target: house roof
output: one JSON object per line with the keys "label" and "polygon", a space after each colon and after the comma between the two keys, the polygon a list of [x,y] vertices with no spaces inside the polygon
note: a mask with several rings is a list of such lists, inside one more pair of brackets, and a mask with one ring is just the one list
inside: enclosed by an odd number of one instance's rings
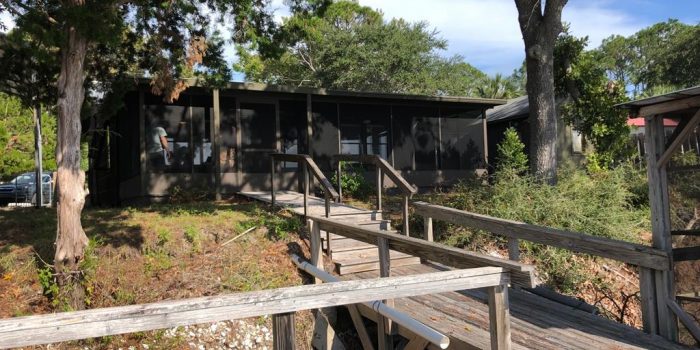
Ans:
{"label": "house roof", "polygon": [[[635,118],[631,118],[627,120],[627,125],[632,126],[640,127],[644,127],[645,125],[645,121],[643,117],[639,117]],[[665,127],[674,127],[678,125],[680,123],[676,120],[668,118],[664,118],[663,121]]]}
{"label": "house roof", "polygon": [[[479,98],[473,97],[455,96],[418,95],[410,94],[371,92],[364,92],[345,90],[337,90],[321,88],[300,87],[244,82],[230,82],[222,89],[228,89],[242,91],[249,91],[279,93],[300,94],[307,94],[319,96],[355,97],[361,98],[399,100],[432,102],[453,103],[479,105],[484,108],[491,108],[491,107],[505,104],[508,101],[501,99]],[[199,79],[189,79],[185,82],[192,87],[206,87]],[[139,82],[143,84],[151,81],[143,77]]]}
{"label": "house roof", "polygon": [[487,123],[501,121],[505,121],[527,116],[529,113],[529,103],[528,96],[526,95],[514,99],[508,100],[506,104],[497,106],[486,112]]}
{"label": "house roof", "polygon": [[674,100],[697,96],[700,96],[700,85],[698,86],[692,87],[664,94],[646,98],[624,103],[619,104],[615,105],[622,108],[631,109],[636,109]]}

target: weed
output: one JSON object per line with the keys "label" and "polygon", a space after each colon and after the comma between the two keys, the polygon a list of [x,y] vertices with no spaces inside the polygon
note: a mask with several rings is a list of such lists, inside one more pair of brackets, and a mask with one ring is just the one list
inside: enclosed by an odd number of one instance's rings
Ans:
{"label": "weed", "polygon": [[52,306],[54,307],[58,306],[59,302],[58,298],[59,292],[59,287],[56,281],[55,276],[53,272],[53,267],[49,265],[44,265],[43,267],[38,269],[38,278],[39,282],[42,287],[43,293],[51,302]]}
{"label": "weed", "polygon": [[195,252],[199,252],[200,244],[199,230],[193,226],[187,226],[185,229],[185,240],[191,244],[192,244],[192,250]]}
{"label": "weed", "polygon": [[256,207],[254,210],[254,219],[242,225],[244,227],[250,227],[255,226],[268,228],[268,237],[272,239],[284,240],[289,238],[290,233],[300,232],[302,226],[302,222],[297,216],[287,211],[281,211],[277,214],[273,214]]}
{"label": "weed", "polygon": [[153,248],[146,248],[144,252],[145,263],[144,264],[144,272],[149,276],[156,272],[166,270],[172,267],[173,263],[170,255],[164,248],[160,247]]}
{"label": "weed", "polygon": [[172,237],[170,230],[166,228],[159,228],[157,231],[157,245],[162,247],[163,246],[170,241],[171,241]]}

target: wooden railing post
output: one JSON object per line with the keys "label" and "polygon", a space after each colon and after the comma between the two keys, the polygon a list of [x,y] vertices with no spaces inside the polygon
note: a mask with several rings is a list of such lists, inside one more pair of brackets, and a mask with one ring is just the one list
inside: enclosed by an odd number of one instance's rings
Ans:
{"label": "wooden railing post", "polygon": [[[321,238],[320,225],[311,219],[307,219],[307,230],[309,234],[310,238],[310,255],[310,260],[311,264],[318,268],[322,270],[324,269],[323,263],[322,250],[322,243]],[[323,282],[318,278],[315,278],[315,283],[319,284]]]}
{"label": "wooden railing post", "polygon": [[303,195],[304,213],[304,217],[308,216],[308,206],[309,184],[309,177],[308,170],[306,162],[300,162],[300,164],[298,164],[302,167],[303,185]]}
{"label": "wooden railing post", "polygon": [[377,177],[376,181],[377,185],[377,211],[381,211],[382,209],[382,182],[383,178],[381,169],[378,165],[376,168]]}
{"label": "wooden railing post", "polygon": [[271,171],[271,175],[270,179],[271,183],[271,209],[274,210],[275,200],[275,162],[274,155],[270,155]]}
{"label": "wooden railing post", "polygon": [[342,161],[338,161],[337,164],[337,177],[338,197],[338,203],[342,203],[342,179],[341,181],[342,175]]}
{"label": "wooden railing post", "polygon": [[642,315],[643,329],[646,333],[653,334],[659,334],[659,329],[657,311],[657,300],[655,282],[655,273],[652,269],[644,267],[639,267],[640,298]]}
{"label": "wooden railing post", "polygon": [[324,192],[325,202],[325,216],[327,219],[330,215],[330,195],[326,192],[325,194]]}
{"label": "wooden railing post", "polygon": [[489,316],[491,343],[491,350],[511,350],[510,318],[508,294],[508,289],[507,285],[500,285],[489,288]]}
{"label": "wooden railing post", "polygon": [[403,218],[403,232],[405,236],[410,236],[409,231],[409,195],[404,195],[403,202],[402,214]]}
{"label": "wooden railing post", "polygon": [[507,245],[508,243],[508,249],[509,259],[515,261],[519,261],[520,259],[519,239],[515,238],[508,238]]}
{"label": "wooden railing post", "polygon": [[295,350],[294,312],[290,313],[274,314],[272,318],[273,320],[273,350]]}
{"label": "wooden railing post", "polygon": [[427,241],[432,242],[434,241],[433,230],[433,226],[432,217],[425,217],[423,218],[424,226],[424,237]]}
{"label": "wooden railing post", "polygon": [[[392,324],[390,320],[378,314],[377,324],[378,328],[378,348],[381,350],[386,350],[393,349],[392,332]],[[390,253],[387,239],[383,237],[377,238],[378,256],[380,277],[389,277],[391,273],[391,266]],[[393,300],[383,300],[382,302],[388,306],[393,307]]]}

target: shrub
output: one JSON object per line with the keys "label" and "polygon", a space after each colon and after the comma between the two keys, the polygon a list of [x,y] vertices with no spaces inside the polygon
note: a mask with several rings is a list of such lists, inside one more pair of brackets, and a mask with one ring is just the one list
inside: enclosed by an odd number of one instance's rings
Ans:
{"label": "shrub", "polygon": [[[365,173],[364,168],[361,164],[353,163],[340,162],[339,165],[341,168],[341,177],[340,181],[343,193],[345,195],[362,200],[366,200],[372,192],[372,188],[368,183],[365,177]],[[337,183],[337,171],[332,177],[333,183]]]}
{"label": "shrub", "polygon": [[517,174],[522,174],[528,169],[528,159],[525,153],[525,146],[515,128],[509,126],[504,133],[504,139],[497,146],[497,168],[499,172],[507,172]]}
{"label": "shrub", "polygon": [[[592,235],[634,242],[640,241],[639,234],[650,227],[649,211],[643,194],[637,193],[639,187],[646,186],[643,181],[639,184],[636,179],[642,178],[640,171],[631,166],[622,166],[612,170],[604,170],[590,175],[581,170],[567,169],[560,170],[558,184],[552,186],[538,182],[530,175],[501,176],[497,173],[492,184],[470,180],[457,184],[452,194],[441,197],[444,205],[501,218],[584,233]],[[573,254],[568,251],[535,244],[523,243],[522,247],[525,254],[533,258],[545,283],[567,292],[586,277]],[[492,242],[506,243],[490,235],[467,229],[452,229],[444,238],[448,243],[476,249]]]}

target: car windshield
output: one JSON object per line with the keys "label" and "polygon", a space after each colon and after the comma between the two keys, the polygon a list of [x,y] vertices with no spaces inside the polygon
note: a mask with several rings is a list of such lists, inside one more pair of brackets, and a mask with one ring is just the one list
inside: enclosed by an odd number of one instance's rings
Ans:
{"label": "car windshield", "polygon": [[34,178],[33,174],[24,174],[15,178],[12,182],[18,184],[26,184],[32,182],[33,182]]}

